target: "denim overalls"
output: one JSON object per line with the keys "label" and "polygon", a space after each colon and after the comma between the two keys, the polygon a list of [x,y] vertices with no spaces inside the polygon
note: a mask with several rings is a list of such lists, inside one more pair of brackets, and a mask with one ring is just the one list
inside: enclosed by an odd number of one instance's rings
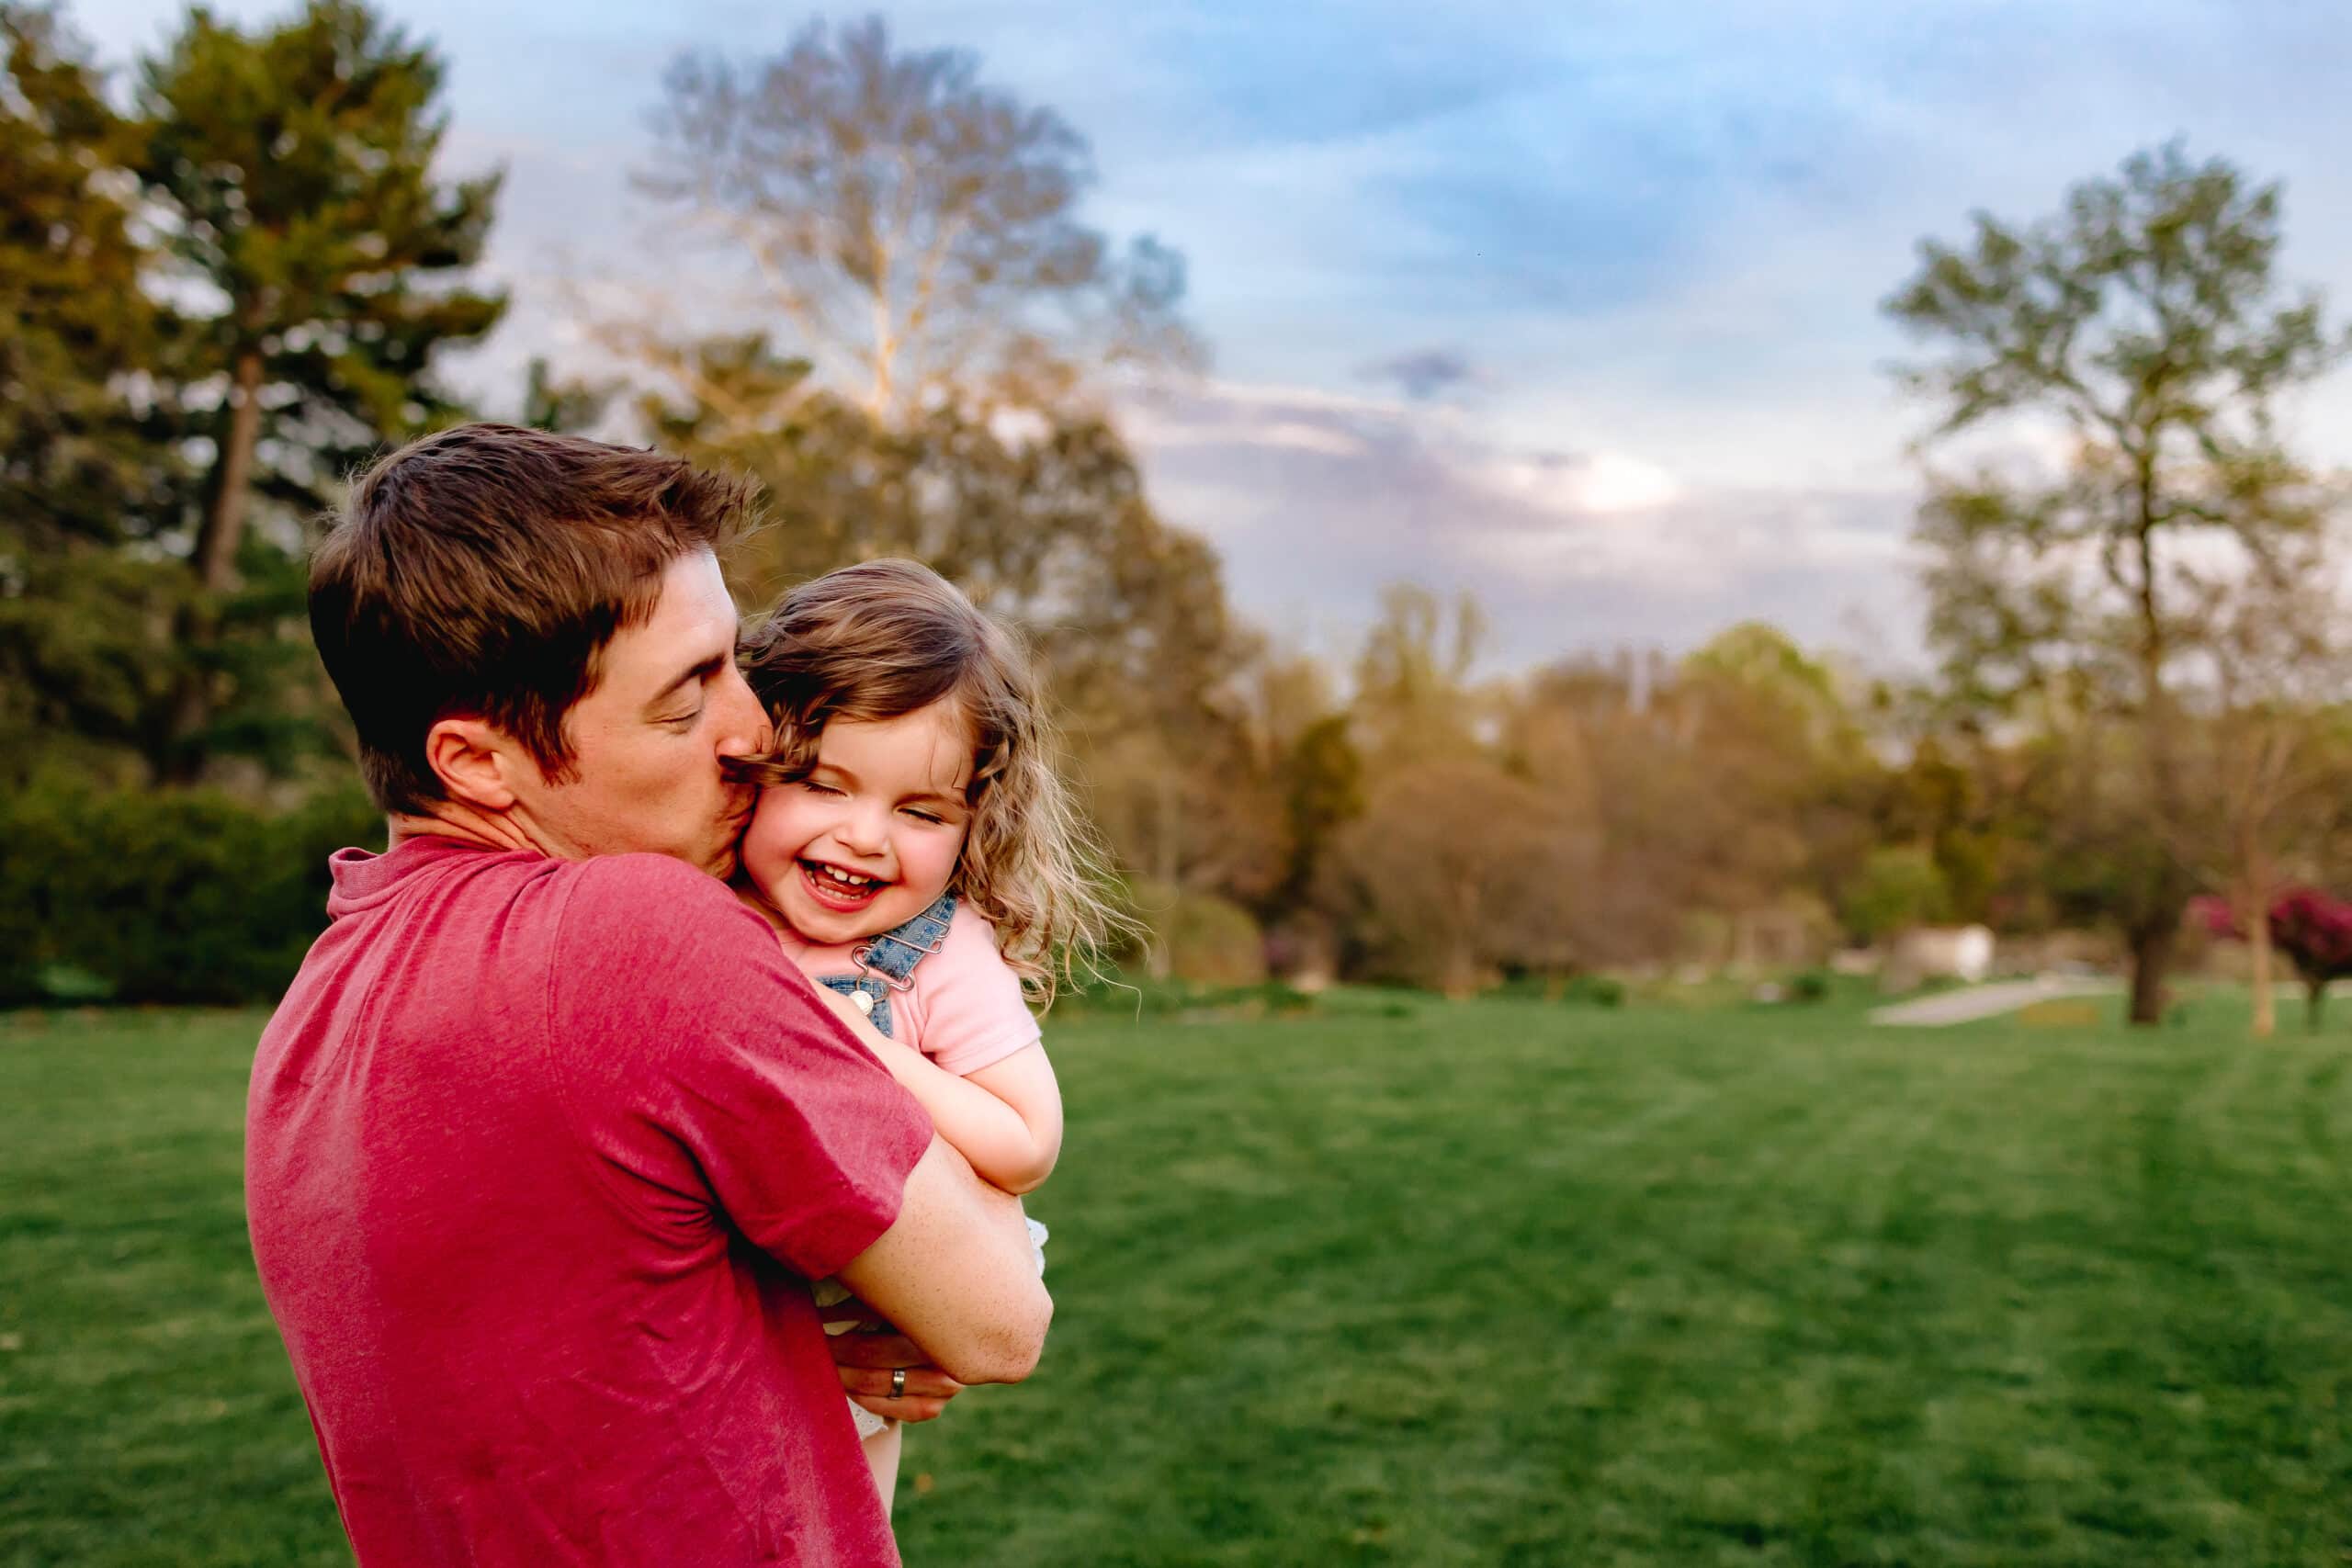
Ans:
{"label": "denim overalls", "polygon": [[891,1010],[891,992],[911,989],[913,973],[922,961],[938,951],[947,934],[958,901],[950,892],[911,919],[853,950],[852,957],[858,973],[821,977],[820,983],[849,997],[883,1035],[895,1039]]}

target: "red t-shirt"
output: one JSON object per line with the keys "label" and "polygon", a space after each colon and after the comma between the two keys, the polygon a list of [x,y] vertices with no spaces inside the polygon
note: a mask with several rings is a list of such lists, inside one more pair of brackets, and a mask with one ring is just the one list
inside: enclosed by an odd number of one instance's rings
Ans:
{"label": "red t-shirt", "polygon": [[331,919],[261,1039],[248,1104],[246,1191],[254,1250],[356,1555],[363,1564],[891,1564],[899,1560],[804,1281],[833,1274],[887,1230],[932,1130],[926,1115],[815,999],[766,927],[714,879],[667,857],[628,854],[571,863],[424,837],[378,857],[349,850],[334,856]]}

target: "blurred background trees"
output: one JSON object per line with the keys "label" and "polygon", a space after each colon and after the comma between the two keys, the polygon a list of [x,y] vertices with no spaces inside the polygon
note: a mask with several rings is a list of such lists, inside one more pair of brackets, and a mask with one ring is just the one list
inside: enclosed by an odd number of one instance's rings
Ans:
{"label": "blurred background trees", "polygon": [[[2287,447],[2276,411],[2342,355],[2319,303],[2278,280],[2281,192],[2169,146],[2077,186],[2056,215],[2024,224],[1978,215],[1963,242],[1931,242],[1886,308],[1927,352],[1904,378],[1930,417],[1923,546],[1934,671],[1897,679],[1744,623],[1688,651],[1583,649],[1514,673],[1489,665],[1477,604],[1402,583],[1336,658],[1280,645],[1233,614],[1216,552],[1156,508],[1118,420],[1125,391],[1204,365],[1176,250],[1091,223],[1091,152],[1079,129],[991,81],[968,51],[905,49],[870,20],[809,26],[773,57],[684,56],[664,74],[650,153],[626,182],[699,256],[694,298],[606,288],[577,302],[601,360],[531,367],[514,401],[529,423],[653,444],[760,479],[770,516],[728,562],[747,613],[831,566],[891,554],[923,558],[1025,629],[1049,667],[1077,773],[1149,933],[1137,964],[1182,978],[1353,976],[1466,991],[1514,977],[1790,969],[1933,923],[1982,922],[2021,942],[2104,926],[2130,955],[2134,1017],[2154,1019],[2189,897],[2210,893],[2250,942],[2257,1029],[2270,1027],[2268,913],[2295,890],[2346,886],[2352,743],[2337,601],[2336,486]],[[448,389],[447,357],[494,328],[507,301],[481,270],[501,182],[447,174],[442,59],[364,5],[321,0],[250,28],[195,10],[153,54],[107,75],[51,7],[0,4],[0,871],[9,995],[259,993],[314,924],[317,846],[368,833],[335,706],[306,643],[300,560],[349,471],[374,451],[472,412]],[[297,866],[231,911],[206,890],[279,854]]]}
{"label": "blurred background trees", "polygon": [[463,285],[489,231],[496,179],[440,185],[430,171],[442,133],[439,60],[356,6],[320,3],[277,27],[245,32],[197,9],[160,53],[140,64],[130,109],[118,112],[58,15],[43,8],[0,7],[10,63],[0,123],[8,149],[4,278],[11,312],[6,423],[9,590],[0,603],[0,674],[10,728],[38,729],[39,741],[10,749],[13,775],[66,756],[118,777],[190,784],[233,764],[279,778],[335,750],[335,708],[317,676],[303,625],[300,563],[315,522],[351,466],[373,449],[461,413],[434,377],[435,354],[489,331],[503,300]]}

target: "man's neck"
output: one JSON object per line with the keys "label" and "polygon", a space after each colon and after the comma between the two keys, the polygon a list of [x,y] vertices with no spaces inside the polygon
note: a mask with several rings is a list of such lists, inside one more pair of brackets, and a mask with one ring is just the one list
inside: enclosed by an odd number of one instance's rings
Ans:
{"label": "man's neck", "polygon": [[394,848],[409,839],[441,838],[488,850],[533,852],[556,859],[560,852],[537,840],[526,825],[509,814],[485,812],[460,802],[438,802],[429,812],[413,814],[395,813],[389,816],[390,843]]}

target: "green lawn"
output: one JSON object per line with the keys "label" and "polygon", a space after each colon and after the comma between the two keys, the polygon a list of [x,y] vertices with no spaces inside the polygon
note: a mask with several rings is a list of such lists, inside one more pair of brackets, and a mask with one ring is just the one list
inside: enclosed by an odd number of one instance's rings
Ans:
{"label": "green lawn", "polygon": [[[2352,1037],[2245,1043],[2231,1006],[2154,1033],[1999,1023],[1934,1032],[1871,1032],[1843,1009],[1690,1012],[1356,998],[1290,1021],[1069,1023],[1054,1031],[1072,1123],[1062,1169],[1032,1206],[1050,1223],[1057,1318],[1046,1361],[1029,1386],[970,1393],[945,1422],[910,1434],[899,1529],[910,1564],[1488,1563],[2342,1564],[2352,1560]],[[237,1195],[239,1112],[253,1015],[0,1019],[0,1563],[321,1563],[345,1561],[301,1410],[248,1269]]]}

